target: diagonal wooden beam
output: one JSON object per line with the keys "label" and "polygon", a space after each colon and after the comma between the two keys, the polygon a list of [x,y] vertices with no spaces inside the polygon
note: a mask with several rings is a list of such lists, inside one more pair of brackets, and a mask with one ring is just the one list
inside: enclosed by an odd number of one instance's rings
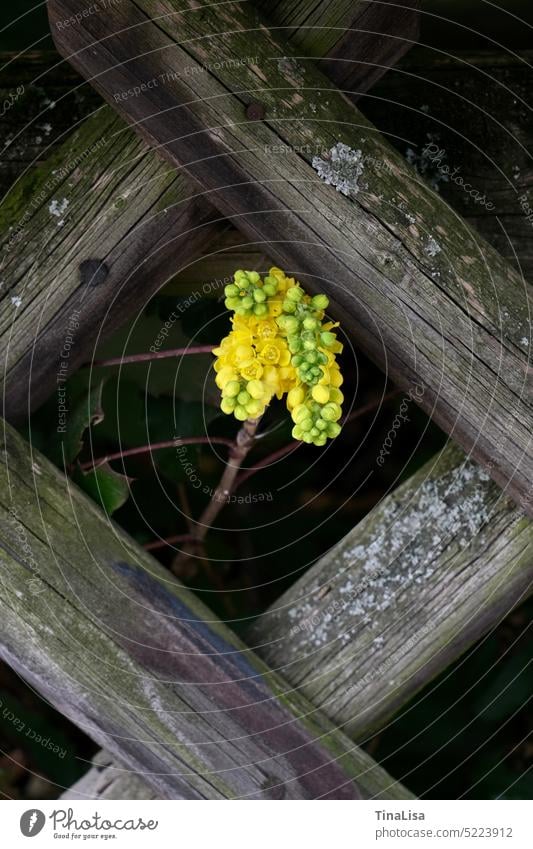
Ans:
{"label": "diagonal wooden beam", "polygon": [[[502,258],[422,183],[368,122],[311,63],[301,61],[243,5],[180,11],[174,2],[139,3],[114,8],[109,15],[89,18],[80,26],[55,35],[61,50],[170,162],[181,165],[226,216],[239,215],[239,227],[251,237],[267,240],[273,257],[313,288],[325,289],[334,299],[345,326],[373,359],[384,367],[399,385],[407,388],[430,415],[481,463],[491,463],[491,476],[517,500],[524,500],[533,477],[533,448],[531,441],[533,374],[529,360],[531,292]],[[169,83],[117,102],[116,95],[165,73]],[[80,10],[81,0],[50,0],[52,21]],[[340,171],[330,158],[344,153],[350,148],[356,164],[341,163]],[[217,42],[217,62],[209,66],[210,44]],[[242,56],[259,57],[242,66]],[[343,183],[342,170],[348,168],[348,181]],[[292,59],[290,71],[284,58]]]}
{"label": "diagonal wooden beam", "polygon": [[[394,67],[419,39],[421,0],[366,0],[358,4],[353,4],[354,19],[331,48],[327,50],[322,49],[312,55],[327,57],[320,64],[321,70],[342,88],[359,96],[370,90],[381,78],[390,67]],[[274,20],[269,6],[264,8],[271,21]]]}
{"label": "diagonal wooden beam", "polygon": [[533,593],[533,523],[498,488],[481,468],[467,459],[456,446],[449,446],[372,510],[370,514],[285,592],[247,634],[247,643],[268,660],[358,741],[365,741],[420,690],[502,620],[517,605]]}
{"label": "diagonal wooden beam", "polygon": [[[470,461],[452,444],[390,495],[282,595],[246,633],[247,644],[358,742],[365,742],[419,691],[494,627],[533,591],[533,523],[503,495],[480,467]],[[99,797],[104,787],[110,798],[143,798],[152,793],[141,777],[126,773],[111,758],[101,755],[97,764],[67,793],[67,798]]]}
{"label": "diagonal wooden beam", "polygon": [[[143,308],[147,300],[175,273],[194,264],[210,247],[227,226],[202,193],[197,193],[181,171],[176,173],[140,140],[109,108],[103,108],[79,128],[45,164],[21,179],[0,206],[1,233],[0,354],[2,363],[3,413],[13,422],[24,418],[50,395],[56,385],[56,376],[65,358],[61,356],[73,312],[80,326],[68,358],[68,374],[90,357],[94,345]],[[367,1],[316,4],[284,1],[271,10],[277,27],[290,34],[300,52],[340,59],[329,64],[331,76],[351,74],[349,84],[361,93],[408,49],[418,13],[384,4],[372,5],[372,34],[369,30]],[[54,28],[58,33],[71,27],[73,22],[58,20]],[[91,268],[104,268],[106,274],[92,275]],[[9,135],[19,139],[20,130]],[[364,52],[364,63],[356,60]]]}
{"label": "diagonal wooden beam", "polygon": [[1,439],[0,496],[0,656],[47,699],[115,757],[126,769],[137,771],[164,798],[325,798],[354,799],[363,797],[407,798],[409,794],[257,657],[192,594],[175,580],[52,465],[4,422]]}

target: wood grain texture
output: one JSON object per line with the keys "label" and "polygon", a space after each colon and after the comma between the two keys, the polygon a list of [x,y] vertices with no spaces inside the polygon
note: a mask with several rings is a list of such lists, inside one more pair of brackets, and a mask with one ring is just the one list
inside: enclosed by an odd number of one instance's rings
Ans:
{"label": "wood grain texture", "polygon": [[[328,53],[332,57],[324,60],[320,65],[321,70],[342,88],[351,92],[354,100],[368,91],[380,80],[389,68],[394,68],[402,58],[418,41],[420,30],[420,0],[396,0],[373,2],[373,0],[366,0],[359,4],[354,20]],[[272,16],[267,8],[266,15]],[[321,55],[327,55],[324,50]]]}
{"label": "wood grain texture", "polygon": [[[63,361],[70,376],[90,356],[98,338],[107,336],[128,318],[144,307],[152,295],[181,267],[194,260],[226,226],[210,205],[192,189],[188,180],[153,154],[107,106],[85,122],[48,160],[45,168],[34,170],[17,184],[0,207],[4,224],[0,241],[3,286],[0,304],[0,351],[5,416],[18,421],[51,395]],[[105,272],[92,274],[91,263]]]}
{"label": "wood grain texture", "polygon": [[116,766],[112,758],[101,749],[93,759],[93,764],[86,774],[62,794],[61,798],[66,800],[95,799],[103,800],[107,799],[148,800],[157,799],[157,795],[152,788],[135,773]]}
{"label": "wood grain texture", "polygon": [[[37,73],[37,56],[26,58],[21,83],[25,92],[8,114],[7,139],[14,140],[5,162],[0,161],[0,175],[5,181],[16,174],[21,180],[0,207],[4,283],[0,305],[0,354],[2,358],[3,412],[12,422],[22,419],[51,393],[60,362],[66,327],[73,310],[80,310],[80,330],[69,358],[69,373],[90,356],[96,340],[103,340],[143,306],[148,298],[177,271],[188,268],[225,227],[204,196],[198,195],[180,172],[170,168],[105,109],[98,112],[93,121],[82,126],[57,154],[25,177],[11,165],[25,156],[28,165],[57,133],[49,120],[49,102],[70,106],[73,125],[86,105],[86,88],[67,67],[62,80],[51,57],[49,71]],[[379,11],[372,24],[373,34],[365,30],[368,3],[339,0],[335,4],[279,3],[272,11],[277,26],[305,52],[334,57],[339,52],[339,62],[329,63],[332,75],[351,73],[350,85],[363,91],[412,45],[403,36],[405,28],[413,29],[414,13]],[[79,278],[79,266],[85,260],[99,260],[110,269],[104,286],[92,286]],[[364,43],[365,63],[353,61],[363,50]],[[7,88],[15,81],[9,73],[4,76]],[[20,123],[21,113],[27,117],[24,133]],[[54,215],[49,209],[64,210],[65,215]],[[60,19],[54,29],[68,28]],[[30,85],[33,78],[48,85]]]}
{"label": "wood grain texture", "polygon": [[[247,631],[247,644],[355,740],[362,742],[387,723],[414,695],[496,625],[533,590],[533,523],[500,492],[495,484],[455,446],[449,446],[388,497],[325,556],[321,558]],[[130,775],[123,781],[124,771],[110,766],[106,781],[112,783],[118,799],[145,792],[143,778]],[[90,792],[99,797],[94,774],[88,778]]]}
{"label": "wood grain texture", "polygon": [[417,47],[402,63],[401,68],[386,76],[372,92],[360,102],[360,108],[438,190],[460,215],[469,221],[530,283],[533,279],[533,171],[531,167],[531,153],[533,149],[533,118],[530,106],[530,94],[533,84],[533,51],[524,51],[519,54],[495,51],[459,52],[456,57]]}
{"label": "wood grain texture", "polygon": [[[449,446],[379,505],[333,549],[319,560],[250,628],[246,636],[251,648],[356,740],[362,742],[378,730],[423,687],[494,627],[533,590],[533,525],[457,447]],[[110,784],[119,799],[146,792],[144,780],[109,765],[105,785]],[[89,795],[100,796],[95,773],[87,778]]]}
{"label": "wood grain texture", "polygon": [[410,795],[365,754],[247,649],[208,609],[114,524],[46,459],[40,456],[6,423],[1,439],[0,502],[0,656],[46,698],[104,748],[126,769],[140,773],[161,798],[316,798],[405,797]]}
{"label": "wood grain texture", "polygon": [[28,51],[23,54],[5,51],[0,51],[0,199],[4,196],[18,179],[30,168],[43,165],[54,149],[65,140],[65,134],[71,134],[75,126],[95,109],[102,105],[98,95],[88,84],[84,84],[74,69],[61,62],[56,52],[51,51]]}
{"label": "wood grain texture", "polygon": [[[481,463],[491,463],[494,480],[532,511],[526,498],[533,474],[533,450],[531,438],[533,372],[529,361],[531,291],[501,257],[415,176],[401,157],[392,150],[369,123],[311,63],[292,58],[291,72],[278,61],[292,52],[244,6],[224,5],[224,11],[178,11],[175,4],[161,0],[153,6],[140,2],[115,9],[104,19],[94,16],[82,26],[55,35],[61,50],[108,97],[166,72],[169,83],[115,104],[137,130],[173,162],[181,164],[226,216],[238,216],[239,227],[251,237],[267,240],[270,254],[312,289],[325,289],[334,300],[348,332],[403,388],[419,386],[421,406]],[[362,152],[365,167],[351,198],[320,181],[310,163],[316,150],[329,151],[339,140]],[[52,20],[77,12],[82,0],[51,0]],[[246,120],[246,107],[260,98],[266,120]],[[209,43],[217,40],[217,65],[209,65]],[[259,57],[259,62],[234,66],[245,55]],[[157,27],[149,16],[158,15]]]}
{"label": "wood grain texture", "polygon": [[533,523],[508,500],[480,467],[468,460],[458,448],[449,446],[388,497],[295,584],[257,621],[247,638],[250,646],[297,686],[333,720],[344,725],[354,739],[362,741],[378,729],[417,692],[498,623],[533,591]]}

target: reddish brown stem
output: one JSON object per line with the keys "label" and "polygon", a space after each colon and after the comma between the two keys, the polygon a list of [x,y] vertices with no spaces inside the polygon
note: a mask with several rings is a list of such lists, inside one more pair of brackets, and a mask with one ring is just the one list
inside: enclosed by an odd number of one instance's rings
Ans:
{"label": "reddish brown stem", "polygon": [[260,419],[249,419],[244,422],[239,430],[230,450],[226,466],[219,483],[208,504],[199,518],[195,523],[192,535],[193,539],[176,558],[173,564],[173,569],[178,572],[191,554],[195,546],[203,542],[210,527],[228,500],[229,495],[233,492],[238,472],[254,442],[257,429]]}
{"label": "reddish brown stem", "polygon": [[128,355],[104,360],[97,360],[92,363],[92,367],[106,367],[151,361],[162,359],[179,357],[185,355],[211,353],[215,346],[211,345],[204,345],[200,346],[191,346],[184,348],[173,349],[169,350]]}
{"label": "reddish brown stem", "polygon": [[143,547],[146,551],[154,551],[174,544],[178,544],[191,541],[192,539],[191,534],[180,534],[161,539],[145,544]]}
{"label": "reddish brown stem", "polygon": [[180,447],[184,445],[209,444],[221,444],[230,447],[234,444],[232,440],[222,437],[192,437],[190,438],[178,438],[157,443],[150,444],[112,453],[86,462],[81,465],[82,470],[94,468],[117,459],[148,453],[158,450],[174,447]]}

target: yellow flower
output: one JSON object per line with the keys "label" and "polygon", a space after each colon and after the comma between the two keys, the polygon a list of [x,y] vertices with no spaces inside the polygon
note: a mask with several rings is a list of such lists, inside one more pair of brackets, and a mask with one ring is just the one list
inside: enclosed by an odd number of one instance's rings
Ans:
{"label": "yellow flower", "polygon": [[264,340],[273,339],[277,337],[279,333],[279,329],[277,323],[267,318],[263,320],[256,320],[256,329],[255,331],[258,338]]}
{"label": "yellow flower", "polygon": [[261,362],[270,365],[275,365],[286,366],[290,364],[291,356],[285,340],[279,337],[265,342],[262,340],[256,344],[258,351],[258,357]]}
{"label": "yellow flower", "polygon": [[250,381],[259,379],[263,373],[263,367],[257,358],[251,358],[240,364],[239,369],[240,373],[245,380]]}
{"label": "yellow flower", "polygon": [[214,365],[217,385],[222,391],[221,409],[241,421],[261,416],[273,397],[281,398],[287,394],[287,406],[295,423],[292,435],[306,442],[324,446],[326,439],[339,435],[343,396],[339,388],[344,381],[335,357],[343,348],[333,331],[339,324],[324,320],[324,312],[329,302],[325,295],[308,296],[296,279],[287,277],[279,267],[272,267],[263,280],[257,272],[236,271],[234,283],[225,288],[226,304],[233,312],[231,331],[213,351],[217,359]]}

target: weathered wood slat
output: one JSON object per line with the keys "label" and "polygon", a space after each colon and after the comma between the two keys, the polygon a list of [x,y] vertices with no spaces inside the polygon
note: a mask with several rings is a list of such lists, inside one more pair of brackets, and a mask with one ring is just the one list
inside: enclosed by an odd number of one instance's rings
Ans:
{"label": "weathered wood slat", "polygon": [[[143,2],[115,8],[105,18],[94,16],[79,27],[55,34],[60,49],[112,101],[116,93],[167,72],[169,84],[115,104],[149,142],[190,174],[225,215],[239,215],[239,227],[251,237],[267,239],[270,253],[311,288],[325,289],[333,297],[347,329],[352,331],[363,348],[403,387],[419,387],[419,404],[481,463],[490,463],[493,478],[518,501],[528,492],[533,473],[533,448],[531,444],[532,372],[530,364],[530,291],[495,251],[464,224],[444,202],[413,176],[403,159],[389,148],[372,126],[309,62],[293,59],[290,72],[274,60],[292,52],[242,6],[225,5],[223,11],[179,12],[173,2]],[[328,151],[340,141],[362,152],[363,174],[352,178],[352,197],[345,197],[319,179],[311,166],[315,150]],[[52,0],[49,5],[53,21],[79,10],[81,0]],[[260,99],[266,120],[246,120],[246,107]],[[217,65],[206,68],[210,55],[208,43],[217,40]],[[242,55],[258,56],[259,62],[234,68]]]}
{"label": "weathered wood slat", "polygon": [[[186,267],[214,242],[224,225],[204,197],[195,193],[181,172],[176,173],[134,135],[106,108],[76,133],[40,171],[28,174],[0,207],[3,295],[0,305],[0,355],[2,363],[3,412],[12,422],[23,418],[52,392],[62,359],[63,343],[73,310],[79,310],[80,329],[68,360],[69,374],[89,356],[96,340],[106,337],[144,305],[147,299],[174,273]],[[349,84],[363,91],[412,44],[401,36],[415,32],[417,13],[409,8],[372,12],[373,34],[368,32],[368,6],[367,2],[339,2],[316,5],[310,2],[280,3],[273,11],[276,26],[289,31],[301,51],[340,57],[330,65],[331,74],[350,75]],[[99,260],[109,271],[98,287],[79,277],[81,262]],[[364,49],[365,63],[344,61],[348,51],[356,55]],[[76,84],[65,102],[78,105]],[[25,98],[9,114],[13,120]],[[72,71],[65,74],[72,84]],[[54,83],[58,71],[51,71]],[[68,28],[59,21],[57,28]]]}
{"label": "weathered wood slat", "polygon": [[533,173],[530,162],[533,149],[533,114],[529,103],[533,82],[533,51],[524,51],[519,54],[492,51],[462,52],[455,57],[417,47],[402,63],[401,69],[385,76],[372,93],[360,102],[361,108],[383,133],[394,140],[404,155],[408,157],[458,213],[474,225],[527,280],[533,281]]}
{"label": "weathered wood slat", "polygon": [[[422,688],[492,628],[533,591],[533,523],[503,495],[482,469],[468,460],[458,448],[451,445],[381,503],[335,547],[296,582],[251,628],[246,636],[250,647],[356,740],[364,741]],[[106,777],[118,799],[146,792],[143,778],[131,776],[123,783],[123,772],[109,764]],[[95,774],[88,778],[87,796],[99,796]]]}
{"label": "weathered wood slat", "polygon": [[61,795],[61,799],[125,799],[129,800],[146,799],[157,799],[157,794],[140,776],[127,770],[118,768],[111,757],[105,751],[99,751],[93,760],[93,765],[85,775]]}
{"label": "weathered wood slat", "polygon": [[[377,2],[367,0],[360,4],[353,21],[331,49],[320,51],[319,55],[333,57],[320,64],[321,70],[341,87],[354,93],[356,97],[368,91],[384,74],[389,67],[394,67],[401,58],[419,39],[421,0],[389,0]],[[273,20],[269,7],[265,7],[266,14]],[[323,5],[329,5],[327,1]]]}
{"label": "weathered wood slat", "polygon": [[[0,123],[0,199],[4,196],[19,177],[29,168],[42,165],[55,147],[64,141],[65,134],[71,134],[77,123],[88,115],[93,109],[102,106],[99,96],[87,86],[79,90],[80,78],[76,72],[59,61],[56,51],[31,51],[23,54],[4,51],[0,52],[0,105],[3,112]],[[75,93],[68,99],[68,109],[56,108],[57,102],[64,99],[75,88]]]}
{"label": "weathered wood slat", "polygon": [[[531,176],[527,152],[533,148],[533,124],[530,111],[523,107],[533,83],[532,53],[522,51],[518,56],[490,51],[479,51],[447,56],[416,47],[395,72],[386,76],[369,96],[360,101],[360,108],[386,136],[402,140],[401,152],[412,151],[418,167],[423,167],[427,178],[438,182],[439,191],[445,199],[531,281],[533,277],[532,225],[521,203],[521,197],[530,195]],[[56,54],[36,53],[17,58],[12,54],[1,53],[0,64],[9,68],[0,74],[0,102],[21,83],[26,84],[32,109],[42,108],[43,98],[62,97],[80,81],[76,72],[63,65],[52,72],[47,69],[58,63]],[[268,257],[244,238],[232,225],[219,237],[220,252],[206,255],[178,274],[175,290],[186,292],[216,278],[221,279],[232,274],[236,267],[268,267]],[[70,130],[72,113],[58,108],[53,117],[51,134],[32,147],[25,138],[0,152],[0,189],[3,193],[34,160],[44,143],[48,152],[55,139]],[[1,125],[8,138],[20,130],[22,108],[28,108],[26,99],[6,114]],[[429,144],[437,144],[446,154],[432,159],[423,153]],[[329,76],[339,84],[341,65],[333,63]],[[460,170],[454,179],[447,179],[440,165],[448,166],[453,175],[460,162]],[[84,90],[82,110],[88,112],[93,100]],[[42,78],[43,86],[31,86],[31,79]],[[458,179],[459,175],[472,192],[467,192]],[[464,126],[468,126],[468,139],[463,136]],[[472,104],[480,104],[480,110],[473,110]],[[436,132],[439,140],[430,143]]]}
{"label": "weathered wood slat", "polygon": [[199,601],[113,523],[47,460],[40,456],[6,423],[0,446],[0,657],[130,771],[140,772],[162,798],[359,798],[363,795],[405,799],[407,792],[264,664]]}
{"label": "weathered wood slat", "polygon": [[533,523],[503,494],[480,467],[468,460],[457,447],[449,446],[373,510],[358,526],[296,582],[253,627],[247,642],[358,741],[379,728],[420,689],[455,660],[533,591]]}
{"label": "weathered wood slat", "polygon": [[5,395],[4,414],[14,420],[22,418],[52,394],[62,362],[69,377],[88,356],[99,335],[108,335],[146,303],[154,292],[179,268],[194,260],[224,228],[223,222],[206,200],[195,194],[186,178],[147,151],[146,147],[107,106],[85,122],[47,162],[46,168],[36,170],[19,182],[1,207],[4,224],[0,241],[3,287],[0,305],[0,354]]}

